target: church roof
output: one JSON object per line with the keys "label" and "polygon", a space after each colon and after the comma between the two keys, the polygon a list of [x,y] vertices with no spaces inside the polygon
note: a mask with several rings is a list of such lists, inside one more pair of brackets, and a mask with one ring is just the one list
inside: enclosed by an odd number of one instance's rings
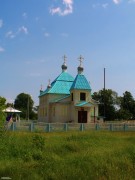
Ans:
{"label": "church roof", "polygon": [[52,83],[51,85],[56,81],[62,81],[73,82],[74,80],[74,79],[70,74],[66,72],[62,72]]}
{"label": "church roof", "polygon": [[40,96],[41,96],[48,93],[55,94],[70,94],[70,89],[73,83],[74,79],[70,74],[64,71],[65,72],[63,72],[51,83],[51,87],[46,89],[45,91],[40,94]]}
{"label": "church roof", "polygon": [[2,111],[7,113],[9,112],[10,113],[20,113],[22,112],[18,110],[11,107],[8,107]]}
{"label": "church roof", "polygon": [[84,102],[80,102],[75,105],[75,106],[80,107],[84,107],[82,106],[90,107],[94,105],[90,102],[82,101]]}
{"label": "church roof", "polygon": [[90,84],[89,83],[86,78],[83,74],[78,74],[75,79],[71,87],[71,91],[72,89],[76,89],[81,90],[79,89],[84,90],[91,90]]}
{"label": "church roof", "polygon": [[67,95],[65,96],[61,98],[60,98],[50,101],[50,103],[55,103],[63,101],[65,99],[69,98],[70,96],[71,95]]}

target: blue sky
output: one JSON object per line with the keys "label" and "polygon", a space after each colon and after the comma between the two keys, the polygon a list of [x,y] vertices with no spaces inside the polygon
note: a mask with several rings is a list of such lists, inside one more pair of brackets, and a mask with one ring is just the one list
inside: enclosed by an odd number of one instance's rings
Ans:
{"label": "blue sky", "polygon": [[44,90],[48,84],[49,78],[52,82],[61,72],[61,67],[64,53],[67,57],[68,72],[75,77],[77,73],[77,68],[79,64],[78,58],[81,54],[84,58],[83,66],[84,68],[84,73],[91,85],[93,93],[103,88],[103,69],[106,68],[106,88],[111,89],[119,93],[117,95],[122,95],[126,90],[131,92],[135,98],[135,83],[134,79],[135,75],[135,0],[11,0],[0,0],[0,96],[5,97],[8,102],[13,102],[17,95],[23,92],[31,95],[37,106],[38,104],[38,97],[41,84],[42,84]]}

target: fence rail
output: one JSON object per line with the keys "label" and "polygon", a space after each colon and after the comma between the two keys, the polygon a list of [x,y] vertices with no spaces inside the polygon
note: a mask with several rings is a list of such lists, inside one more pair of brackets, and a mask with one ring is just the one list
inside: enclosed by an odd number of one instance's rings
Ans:
{"label": "fence rail", "polygon": [[118,123],[103,123],[99,124],[93,123],[58,123],[42,123],[24,122],[13,122],[9,130],[14,131],[21,131],[38,132],[54,132],[71,131],[88,131],[92,130],[99,131],[135,131],[135,123]]}

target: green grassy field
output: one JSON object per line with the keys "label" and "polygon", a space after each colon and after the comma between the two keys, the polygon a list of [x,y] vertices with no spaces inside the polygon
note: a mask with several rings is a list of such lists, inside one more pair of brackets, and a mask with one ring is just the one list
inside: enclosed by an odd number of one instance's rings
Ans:
{"label": "green grassy field", "polygon": [[79,180],[107,180],[111,179],[118,180],[131,180],[135,179],[135,132],[109,132],[91,131],[89,132],[77,132],[43,133],[35,133],[9,132],[5,135],[1,137],[0,142],[0,177],[9,177],[15,180],[30,180],[40,180],[44,179],[55,180]]}

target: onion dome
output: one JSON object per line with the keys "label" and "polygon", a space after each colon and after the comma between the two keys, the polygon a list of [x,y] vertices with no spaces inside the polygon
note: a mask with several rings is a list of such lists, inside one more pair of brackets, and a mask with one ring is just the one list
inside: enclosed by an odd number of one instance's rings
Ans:
{"label": "onion dome", "polygon": [[78,74],[82,74],[84,69],[82,66],[82,62],[84,58],[80,55],[79,59],[80,63],[80,64],[77,69],[78,70]]}

